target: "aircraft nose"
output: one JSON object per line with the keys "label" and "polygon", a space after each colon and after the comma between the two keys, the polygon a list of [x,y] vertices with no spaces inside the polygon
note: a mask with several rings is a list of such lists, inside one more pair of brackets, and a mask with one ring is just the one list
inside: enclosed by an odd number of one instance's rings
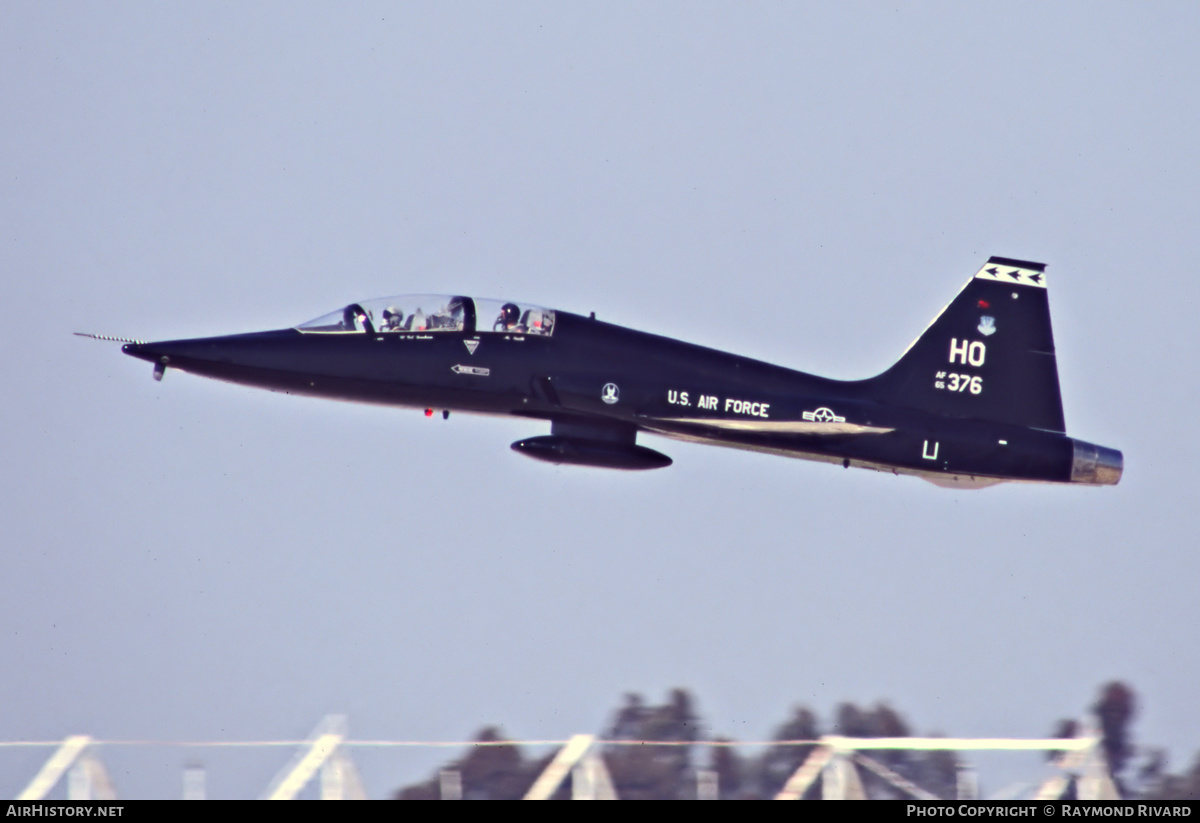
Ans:
{"label": "aircraft nose", "polygon": [[291,330],[272,331],[216,337],[129,343],[121,348],[125,354],[154,363],[154,379],[160,379],[168,367],[219,378],[239,369],[279,369],[281,345],[291,341],[296,333]]}
{"label": "aircraft nose", "polygon": [[247,359],[255,353],[269,350],[274,343],[292,339],[295,333],[291,330],[270,331],[212,337],[129,343],[123,345],[122,351],[130,356],[153,362],[166,358],[171,361],[193,361],[234,362]]}
{"label": "aircraft nose", "polygon": [[127,354],[154,363],[153,377],[157,381],[161,381],[165,373],[166,368],[170,361],[170,357],[162,352],[162,344],[146,343],[123,344],[122,351]]}
{"label": "aircraft nose", "polygon": [[131,356],[147,360],[152,360],[156,359],[158,355],[150,351],[152,344],[146,343],[130,343],[122,346],[122,352]]}
{"label": "aircraft nose", "polygon": [[171,359],[180,358],[210,358],[221,353],[222,348],[217,340],[209,339],[200,340],[183,340],[148,342],[124,345],[121,350],[130,356],[149,361],[155,361],[165,358]]}

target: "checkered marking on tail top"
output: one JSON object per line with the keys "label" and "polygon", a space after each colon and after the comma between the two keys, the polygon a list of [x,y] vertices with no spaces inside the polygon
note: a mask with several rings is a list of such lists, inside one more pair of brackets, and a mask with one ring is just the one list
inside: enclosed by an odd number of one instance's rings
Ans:
{"label": "checkered marking on tail top", "polygon": [[995,281],[1013,285],[1021,285],[1047,288],[1046,273],[1035,269],[988,262],[975,276],[975,278]]}

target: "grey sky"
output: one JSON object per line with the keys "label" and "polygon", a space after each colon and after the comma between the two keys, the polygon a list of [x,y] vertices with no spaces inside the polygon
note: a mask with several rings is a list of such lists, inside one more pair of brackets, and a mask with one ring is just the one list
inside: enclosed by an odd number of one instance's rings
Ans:
{"label": "grey sky", "polygon": [[[0,276],[8,317],[1,330],[4,572],[0,577],[0,739],[50,739],[77,732],[118,739],[265,739],[304,736],[325,712],[348,712],[355,737],[455,740],[490,722],[519,738],[598,731],[624,692],[691,688],[713,734],[762,739],[800,701],[828,717],[838,700],[888,700],[921,731],[1040,737],[1056,718],[1080,713],[1106,679],[1126,679],[1143,699],[1137,742],[1167,746],[1177,769],[1200,747],[1197,525],[1197,283],[1200,95],[1194,3],[890,4],[152,4],[6,3],[0,11]],[[170,372],[161,384],[116,346],[71,337],[75,330],[160,339],[291,326],[356,299],[406,292],[457,292],[524,299],[838,378],[866,377],[888,366],[990,254],[1047,262],[1068,432],[1126,452],[1126,475],[1117,489],[1016,486],[955,493],[912,479],[651,439],[676,465],[643,475],[544,466],[511,454],[508,443],[543,431],[529,423],[361,407],[272,395]],[[106,752],[123,796],[176,796],[184,753]],[[214,796],[253,796],[287,757],[208,758]],[[360,761],[372,795],[426,776],[428,764],[374,753]],[[0,752],[0,795],[11,796],[32,776],[45,752]]]}

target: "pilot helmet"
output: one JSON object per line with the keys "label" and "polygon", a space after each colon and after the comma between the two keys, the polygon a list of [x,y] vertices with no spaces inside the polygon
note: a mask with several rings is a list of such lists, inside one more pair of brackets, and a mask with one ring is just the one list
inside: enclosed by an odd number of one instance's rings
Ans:
{"label": "pilot helmet", "polygon": [[507,303],[502,306],[501,313],[501,317],[506,325],[514,325],[518,322],[520,315],[520,309],[515,303]]}
{"label": "pilot helmet", "polygon": [[386,325],[399,324],[403,319],[403,311],[394,306],[389,306],[384,311],[382,316]]}

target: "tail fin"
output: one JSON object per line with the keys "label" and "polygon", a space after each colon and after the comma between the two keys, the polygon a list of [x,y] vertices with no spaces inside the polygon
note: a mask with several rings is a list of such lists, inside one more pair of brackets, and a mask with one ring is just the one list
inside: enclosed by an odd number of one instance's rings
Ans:
{"label": "tail fin", "polygon": [[1044,264],[992,257],[892,367],[871,381],[887,402],[944,415],[1064,432],[1065,428],[1050,317]]}

